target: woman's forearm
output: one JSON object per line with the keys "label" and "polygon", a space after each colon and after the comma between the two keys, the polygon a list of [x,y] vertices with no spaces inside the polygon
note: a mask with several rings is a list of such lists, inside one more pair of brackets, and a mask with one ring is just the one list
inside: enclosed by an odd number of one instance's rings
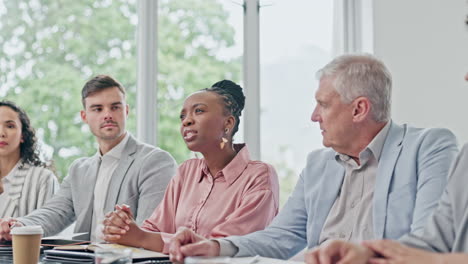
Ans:
{"label": "woman's forearm", "polygon": [[140,245],[139,247],[153,251],[161,252],[163,251],[164,243],[159,232],[154,232],[143,230],[142,235],[140,241]]}

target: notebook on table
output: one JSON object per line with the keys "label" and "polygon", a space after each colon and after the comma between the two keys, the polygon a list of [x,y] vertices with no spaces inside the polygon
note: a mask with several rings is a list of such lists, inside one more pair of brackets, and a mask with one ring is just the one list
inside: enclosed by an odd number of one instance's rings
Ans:
{"label": "notebook on table", "polygon": [[0,243],[0,256],[12,256],[12,246],[11,241],[7,241],[1,240]]}
{"label": "notebook on table", "polygon": [[76,245],[58,246],[51,250],[45,250],[44,253],[45,256],[43,260],[46,261],[56,261],[64,263],[94,263],[94,251],[99,248],[106,249],[130,249],[132,252],[132,258],[134,263],[157,263],[166,264],[170,263],[168,255],[163,254],[158,252],[151,251],[143,249],[114,244],[96,243],[98,244],[80,245]]}

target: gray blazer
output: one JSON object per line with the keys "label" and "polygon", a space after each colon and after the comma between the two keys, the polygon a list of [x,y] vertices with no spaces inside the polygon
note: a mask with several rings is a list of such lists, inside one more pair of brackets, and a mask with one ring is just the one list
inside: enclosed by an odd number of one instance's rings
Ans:
{"label": "gray blazer", "polygon": [[430,218],[423,231],[422,235],[410,234],[399,240],[406,245],[436,252],[468,252],[468,193],[467,189],[468,183],[468,144],[465,144],[452,167],[448,184],[444,192],[437,208],[434,213]]}
{"label": "gray blazer", "polygon": [[[176,174],[176,163],[170,154],[162,150],[138,141],[130,135],[118,166],[113,173],[104,207],[106,212],[113,210],[115,205],[124,203],[130,206],[138,224],[148,218],[162,199],[166,188],[171,178]],[[99,156],[95,156],[77,159],[70,167],[68,175],[63,181],[59,191],[40,209],[18,220],[26,225],[39,225],[43,227],[45,236],[55,235],[71,224],[76,220],[74,232],[90,232],[92,227],[94,191],[99,164]],[[82,238],[89,239],[89,235]]]}

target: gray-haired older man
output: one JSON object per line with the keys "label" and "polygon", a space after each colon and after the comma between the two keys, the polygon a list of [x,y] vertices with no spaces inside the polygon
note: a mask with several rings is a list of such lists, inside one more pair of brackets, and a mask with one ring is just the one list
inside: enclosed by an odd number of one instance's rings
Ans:
{"label": "gray-haired older man", "polygon": [[328,240],[337,239],[352,241],[381,238],[398,238],[409,232],[420,232],[438,201],[446,184],[449,167],[457,153],[456,139],[448,129],[421,129],[393,123],[390,117],[391,91],[391,76],[384,64],[370,55],[345,55],[336,58],[319,71],[320,84],[315,96],[317,103],[311,119],[319,124],[322,132],[324,148],[312,152],[308,155],[307,163],[289,200],[270,226],[263,230],[244,236],[237,236],[214,240],[204,240],[187,229],[180,230],[173,240],[171,247],[171,258],[179,262],[184,256],[197,255],[260,256],[287,259],[305,247],[312,248]]}

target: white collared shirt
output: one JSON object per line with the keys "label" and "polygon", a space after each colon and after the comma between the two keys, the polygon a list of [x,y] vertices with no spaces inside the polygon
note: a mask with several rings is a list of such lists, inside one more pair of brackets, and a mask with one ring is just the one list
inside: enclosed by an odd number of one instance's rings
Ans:
{"label": "white collared shirt", "polygon": [[108,192],[108,188],[113,174],[118,165],[122,155],[124,149],[127,142],[129,138],[129,134],[127,131],[123,140],[108,152],[102,156],[99,148],[96,156],[101,160],[100,165],[97,176],[96,184],[94,190],[93,221],[91,231],[91,241],[102,241],[99,239],[100,231],[99,224],[101,224],[104,219],[104,217],[107,212],[104,212],[104,207]]}

